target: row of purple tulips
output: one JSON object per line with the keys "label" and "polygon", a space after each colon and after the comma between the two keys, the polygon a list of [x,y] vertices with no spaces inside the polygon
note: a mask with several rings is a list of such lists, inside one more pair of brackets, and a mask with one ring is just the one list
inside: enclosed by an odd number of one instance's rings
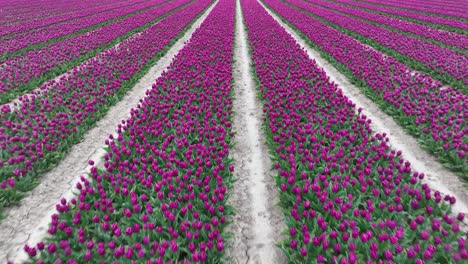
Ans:
{"label": "row of purple tulips", "polygon": [[457,172],[463,179],[468,177],[467,155],[468,149],[468,144],[465,139],[468,132],[465,107],[468,97],[462,93],[451,88],[441,89],[442,83],[436,81],[427,75],[414,73],[412,69],[390,57],[368,47],[351,37],[294,8],[287,5],[279,0],[265,0],[266,4],[295,29],[315,48],[338,69],[343,73],[369,97],[406,130],[418,139],[421,145],[436,156],[443,164]]}
{"label": "row of purple tulips", "polygon": [[405,11],[406,10],[398,10],[378,5],[374,5],[366,3],[367,2],[348,0],[331,0],[331,2],[344,3],[356,7],[362,8],[387,15],[396,16],[405,20],[410,20],[417,23],[421,23],[426,24],[433,27],[456,31],[457,32],[465,34],[468,34],[468,25],[466,22],[457,20],[449,19],[441,17],[437,17]]}
{"label": "row of purple tulips", "polygon": [[383,52],[393,57],[402,63],[406,64],[416,70],[422,71],[435,77],[442,82],[460,90],[468,94],[468,57],[453,50],[438,46],[420,39],[398,33],[346,15],[330,10],[299,0],[285,0],[285,2],[325,21],[336,28],[354,37],[378,50]]}
{"label": "row of purple tulips", "polygon": [[[29,0],[22,1],[14,0],[5,0],[0,3],[0,8],[2,11],[2,15],[0,18],[0,25],[5,26],[12,24],[17,24],[31,21],[32,20],[40,21],[55,16],[59,16],[62,18],[57,20],[51,20],[54,22],[62,21],[66,19],[66,15],[72,15],[78,12],[85,12],[90,9],[99,8],[111,5],[118,4],[124,1],[101,0],[103,1],[83,0],[74,0],[70,1],[58,0],[51,0],[37,1],[33,2]],[[44,8],[45,5],[49,8]]]}
{"label": "row of purple tulips", "polygon": [[393,1],[387,1],[383,4],[381,1],[369,0],[366,1],[367,2],[392,8],[406,10],[412,12],[422,12],[427,13],[430,15],[434,15],[451,16],[451,19],[463,19],[467,20],[468,16],[465,11],[468,7],[468,3],[461,1],[450,2],[450,1],[425,1],[420,0],[404,1],[399,0]]}
{"label": "row of purple tulips", "polygon": [[57,207],[57,213],[52,216],[48,240],[24,248],[36,263],[83,263],[88,260],[97,263],[193,263],[199,262],[221,263],[225,246],[224,228],[228,223],[225,218],[233,211],[226,204],[229,188],[232,183],[232,169],[231,160],[228,156],[232,137],[231,126],[232,102],[231,95],[235,2],[230,0],[220,0],[188,43],[175,58],[167,71],[153,85],[136,109],[132,110],[131,117],[118,125],[118,135],[105,141],[108,147],[103,171],[93,167],[90,174],[92,180],[83,179],[77,186],[80,191],[78,197],[70,201],[63,200]]}
{"label": "row of purple tulips", "polygon": [[21,104],[15,108],[5,105],[1,108],[0,119],[0,146],[2,150],[0,162],[0,209],[21,199],[22,192],[29,190],[35,186],[37,176],[55,166],[75,143],[80,141],[83,136],[107,111],[110,106],[118,102],[123,96],[168,49],[176,40],[182,36],[195,19],[210,4],[210,0],[193,2],[143,31],[137,36],[122,42],[118,47],[112,48],[87,62],[70,70],[67,75],[58,81],[52,80],[45,83],[40,93],[22,97]]}
{"label": "row of purple tulips", "polygon": [[85,59],[93,57],[99,52],[116,44],[147,28],[171,13],[176,11],[194,0],[155,0],[159,5],[151,8],[141,13],[126,18],[83,34],[78,35],[46,46],[38,50],[32,50],[18,56],[1,61],[2,62],[0,74],[0,103],[6,103],[24,93],[40,87],[43,83],[83,62]]}
{"label": "row of purple tulips", "polygon": [[462,49],[459,51],[468,52],[462,50],[468,50],[468,36],[451,32],[436,29],[425,25],[390,17],[383,15],[351,8],[349,7],[323,0],[305,0],[307,1],[325,7],[342,12],[346,14],[372,22],[377,25],[399,30],[430,40],[436,41],[447,46]]}
{"label": "row of purple tulips", "polygon": [[453,197],[443,196],[420,182],[425,174],[412,171],[409,162],[401,158],[401,152],[391,149],[385,134],[375,134],[370,127],[371,120],[361,113],[336,85],[330,82],[325,74],[285,30],[254,0],[242,0],[252,55],[253,67],[264,104],[264,119],[267,138],[278,174],[275,179],[277,184],[288,227],[288,237],[280,244],[290,263],[450,263],[468,259],[468,248],[465,235],[460,229],[460,222],[465,215],[451,216],[448,204],[455,202]]}
{"label": "row of purple tulips", "polygon": [[[92,9],[83,14],[78,14],[73,18],[61,23],[53,23],[50,25],[43,26],[37,21],[32,21],[29,26],[25,23],[12,26],[16,29],[10,31],[16,32],[0,38],[0,54],[3,59],[15,56],[19,53],[24,53],[23,50],[37,49],[46,43],[57,42],[62,39],[68,38],[74,35],[87,32],[97,27],[117,21],[144,11],[160,4],[160,1],[149,0],[142,3],[120,3],[120,5],[116,5],[111,9],[108,7],[100,8],[100,10]],[[47,23],[44,18],[41,22]],[[27,27],[33,28],[28,31]]]}

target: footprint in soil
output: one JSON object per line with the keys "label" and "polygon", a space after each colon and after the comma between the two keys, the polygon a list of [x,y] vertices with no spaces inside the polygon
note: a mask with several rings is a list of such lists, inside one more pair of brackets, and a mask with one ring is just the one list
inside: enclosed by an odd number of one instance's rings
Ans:
{"label": "footprint in soil", "polygon": [[264,247],[266,245],[262,243],[258,243],[260,244],[257,244],[254,246],[258,249],[260,249]]}

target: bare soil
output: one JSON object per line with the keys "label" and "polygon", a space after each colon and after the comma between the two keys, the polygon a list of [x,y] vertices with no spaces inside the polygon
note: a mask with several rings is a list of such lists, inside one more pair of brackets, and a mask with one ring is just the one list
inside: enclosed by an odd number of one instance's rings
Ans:
{"label": "bare soil", "polygon": [[257,93],[255,84],[250,73],[250,60],[248,49],[247,37],[243,23],[243,18],[239,0],[237,1],[236,16],[236,39],[234,77],[235,81],[234,120],[233,125],[235,133],[235,148],[230,152],[234,160],[236,181],[229,202],[236,208],[236,215],[231,219],[232,223],[229,227],[229,231],[233,233],[227,253],[230,262],[237,264],[244,263],[260,263],[269,264],[286,262],[285,257],[276,245],[283,238],[281,233],[286,227],[278,203],[277,189],[273,178],[276,173],[273,168],[265,141],[262,123],[262,109],[261,104],[256,97]]}

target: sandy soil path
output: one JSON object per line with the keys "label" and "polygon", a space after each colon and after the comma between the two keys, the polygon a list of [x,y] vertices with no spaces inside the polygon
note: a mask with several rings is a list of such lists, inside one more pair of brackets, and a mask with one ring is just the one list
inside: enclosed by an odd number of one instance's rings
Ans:
{"label": "sandy soil path", "polygon": [[243,23],[243,17],[239,0],[237,1],[236,16],[235,62],[234,71],[235,86],[234,115],[235,146],[231,153],[234,160],[236,182],[229,202],[235,207],[236,213],[229,228],[233,235],[230,241],[231,245],[227,254],[231,262],[236,264],[245,263],[260,263],[269,264],[286,262],[281,250],[275,245],[281,240],[281,231],[285,230],[284,220],[279,207],[275,204],[279,201],[273,177],[275,173],[272,166],[265,140],[262,123],[262,105],[257,99],[257,90],[250,71],[250,60],[247,36]]}

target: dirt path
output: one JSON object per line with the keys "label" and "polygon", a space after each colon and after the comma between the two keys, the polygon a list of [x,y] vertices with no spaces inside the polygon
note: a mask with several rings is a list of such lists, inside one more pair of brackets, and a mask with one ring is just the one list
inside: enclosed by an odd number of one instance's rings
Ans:
{"label": "dirt path", "polygon": [[[364,114],[372,120],[371,126],[374,131],[380,133],[387,133],[390,145],[395,149],[403,151],[403,158],[409,161],[415,171],[422,172],[426,175],[424,182],[428,184],[431,189],[439,191],[444,194],[448,194],[456,197],[457,203],[452,207],[454,212],[461,212],[468,213],[468,189],[464,187],[459,177],[441,165],[435,157],[420,147],[416,139],[404,131],[391,117],[386,114],[368,98],[342,74],[316,51],[308,46],[306,42],[296,33],[290,27],[284,23],[264,5],[260,3],[267,11],[296,41],[299,45],[305,49],[311,59],[315,60],[318,66],[323,68],[330,80],[337,84],[344,94],[356,104],[356,109],[362,108]],[[467,219],[464,224],[468,224]]]}
{"label": "dirt path", "polygon": [[130,109],[136,107],[140,99],[145,97],[146,91],[169,65],[173,58],[181,49],[215,6],[217,1],[192,26],[174,45],[149,71],[126,95],[121,101],[111,108],[107,114],[90,130],[86,134],[82,142],[74,146],[57,167],[41,176],[41,183],[22,200],[19,205],[6,210],[6,218],[0,222],[0,263],[6,263],[7,259],[12,260],[16,263],[20,263],[28,257],[21,248],[26,244],[34,245],[46,236],[51,215],[55,212],[55,205],[62,197],[69,199],[74,197],[75,187],[80,175],[84,175],[89,169],[87,161],[91,159],[102,165],[102,159],[105,153],[104,148],[104,140],[111,134],[115,134],[115,130],[119,121],[130,117]]}
{"label": "dirt path", "polygon": [[236,183],[233,188],[233,192],[229,202],[235,207],[236,213],[229,228],[233,234],[230,247],[227,254],[231,262],[236,264],[245,263],[260,263],[269,264],[286,262],[281,250],[275,245],[281,240],[281,231],[286,229],[280,209],[277,205],[278,201],[277,193],[273,177],[275,173],[265,143],[262,122],[262,109],[261,104],[256,97],[257,93],[255,84],[250,73],[250,58],[248,52],[247,36],[243,24],[240,2],[237,0],[236,13],[236,37],[234,77],[235,81],[234,119],[235,145],[231,155],[234,159]]}

